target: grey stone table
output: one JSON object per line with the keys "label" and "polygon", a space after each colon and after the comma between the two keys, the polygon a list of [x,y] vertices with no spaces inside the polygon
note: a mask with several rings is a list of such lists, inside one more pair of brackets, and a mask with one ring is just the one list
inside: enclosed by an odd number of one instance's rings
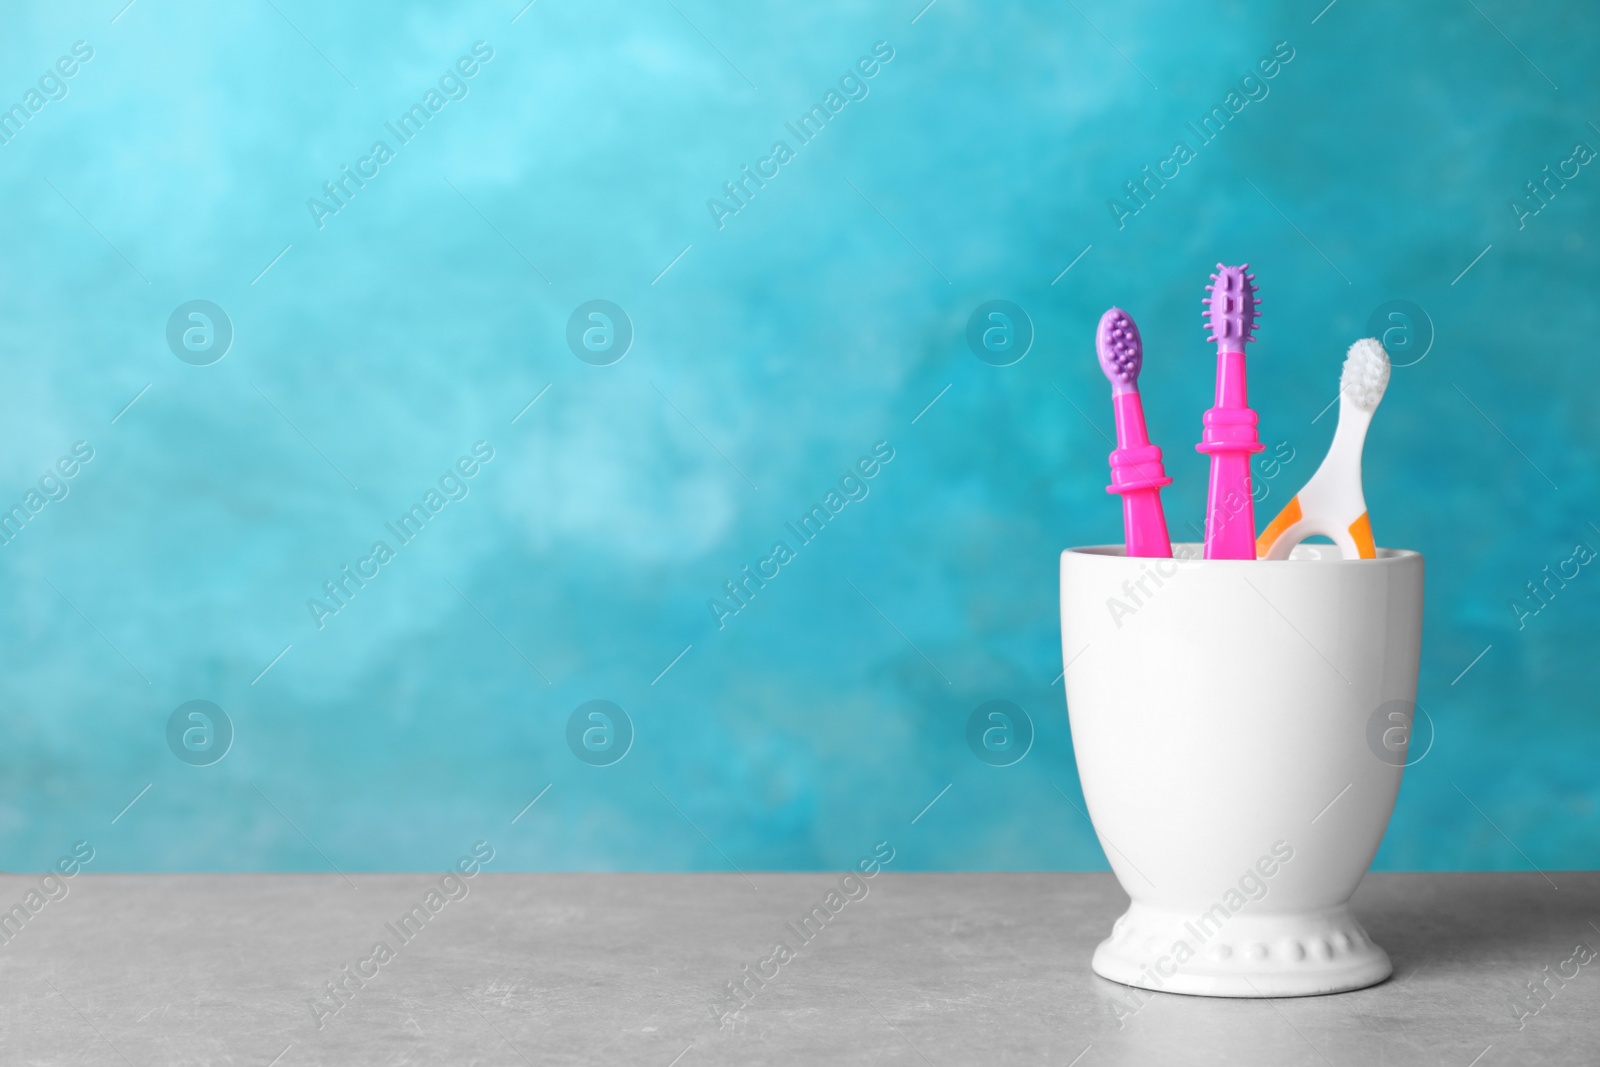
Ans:
{"label": "grey stone table", "polygon": [[[0,907],[32,902],[0,921],[0,1064],[148,1065],[605,1064],[694,1067],[704,1064],[1058,1064],[1474,1065],[1600,1063],[1600,961],[1574,964],[1600,946],[1600,873],[1370,875],[1356,896],[1355,910],[1397,966],[1388,983],[1356,993],[1294,1000],[1232,1001],[1138,993],[1092,976],[1087,961],[1126,899],[1106,874],[883,874],[815,931],[793,929],[839,882],[830,875],[482,874],[461,884],[426,875],[78,876],[33,899],[38,876],[0,875]],[[725,991],[747,965],[771,974],[734,1016]],[[780,940],[795,950],[791,959],[763,964]]]}

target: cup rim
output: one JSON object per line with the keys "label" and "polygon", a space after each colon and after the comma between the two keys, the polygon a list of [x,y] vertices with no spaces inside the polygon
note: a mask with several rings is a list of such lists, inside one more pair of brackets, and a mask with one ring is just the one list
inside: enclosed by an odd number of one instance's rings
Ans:
{"label": "cup rim", "polygon": [[[1293,551],[1313,550],[1314,554],[1280,560],[1203,560],[1203,542],[1173,542],[1174,558],[1190,564],[1203,563],[1211,567],[1250,566],[1265,565],[1279,567],[1290,565],[1351,566],[1371,566],[1375,564],[1399,565],[1410,559],[1422,560],[1422,554],[1417,550],[1377,547],[1377,559],[1344,559],[1336,545],[1315,543],[1297,545]],[[1129,559],[1145,559],[1157,557],[1128,557],[1123,544],[1102,544],[1066,548],[1061,553],[1063,561],[1069,556]],[[1192,553],[1181,557],[1176,554],[1179,548],[1192,549]]]}

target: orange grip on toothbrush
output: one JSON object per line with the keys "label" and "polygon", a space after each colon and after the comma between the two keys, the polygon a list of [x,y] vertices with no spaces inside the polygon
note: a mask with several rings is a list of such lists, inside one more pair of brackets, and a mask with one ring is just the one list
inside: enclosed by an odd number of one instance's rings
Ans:
{"label": "orange grip on toothbrush", "polygon": [[1376,559],[1376,547],[1368,513],[1364,511],[1359,517],[1349,525],[1348,532],[1357,549],[1358,558],[1365,559]]}
{"label": "orange grip on toothbrush", "polygon": [[1379,340],[1368,338],[1352,343],[1341,372],[1339,420],[1326,456],[1315,472],[1263,532],[1256,545],[1258,558],[1276,560],[1288,559],[1296,544],[1310,536],[1322,535],[1332,539],[1345,559],[1375,559],[1377,552],[1362,486],[1362,452],[1370,422],[1387,386],[1391,369],[1388,357]]}
{"label": "orange grip on toothbrush", "polygon": [[1283,508],[1261,533],[1256,543],[1256,553],[1258,558],[1265,558],[1280,538],[1284,536],[1297,524],[1302,520],[1303,513],[1297,494]]}

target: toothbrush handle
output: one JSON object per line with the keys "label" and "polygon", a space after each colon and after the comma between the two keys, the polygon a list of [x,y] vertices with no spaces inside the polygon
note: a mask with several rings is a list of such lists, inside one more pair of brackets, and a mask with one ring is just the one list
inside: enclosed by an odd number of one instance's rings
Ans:
{"label": "toothbrush handle", "polygon": [[1170,558],[1172,554],[1159,489],[1172,481],[1165,475],[1159,447],[1149,443],[1139,393],[1128,391],[1113,394],[1113,403],[1119,447],[1110,454],[1112,481],[1106,492],[1122,495],[1125,529],[1125,552],[1128,557]]}
{"label": "toothbrush handle", "polygon": [[1210,485],[1208,499],[1204,555],[1205,559],[1257,559],[1248,452],[1214,452],[1212,456]]}
{"label": "toothbrush handle", "polygon": [[1205,413],[1203,439],[1196,449],[1211,456],[1204,553],[1206,559],[1257,559],[1250,466],[1250,456],[1265,449],[1256,438],[1257,413],[1247,407],[1212,408]]}
{"label": "toothbrush handle", "polygon": [[1130,557],[1171,558],[1172,553],[1169,536],[1159,495],[1159,488],[1152,487],[1122,491],[1125,528],[1125,554]]}

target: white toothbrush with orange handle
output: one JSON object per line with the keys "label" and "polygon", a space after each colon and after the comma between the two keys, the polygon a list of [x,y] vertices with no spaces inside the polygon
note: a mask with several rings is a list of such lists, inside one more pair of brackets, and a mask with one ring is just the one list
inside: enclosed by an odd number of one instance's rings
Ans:
{"label": "white toothbrush with orange handle", "polygon": [[1362,488],[1361,464],[1365,438],[1374,412],[1383,396],[1390,377],[1390,362],[1380,342],[1367,337],[1351,345],[1341,375],[1339,420],[1329,451],[1311,478],[1262,532],[1256,546],[1258,559],[1287,560],[1293,547],[1309,536],[1323,535],[1333,540],[1346,559],[1376,559],[1376,550]]}

